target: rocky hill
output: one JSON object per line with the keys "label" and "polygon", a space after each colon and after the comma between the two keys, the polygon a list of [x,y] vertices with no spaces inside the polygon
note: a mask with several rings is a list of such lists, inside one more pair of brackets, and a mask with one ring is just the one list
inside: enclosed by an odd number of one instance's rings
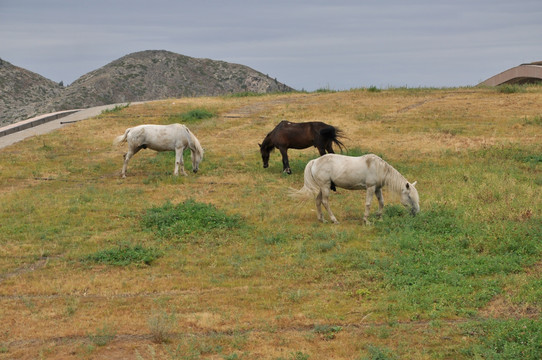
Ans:
{"label": "rocky hill", "polygon": [[36,114],[37,109],[41,108],[47,100],[59,97],[62,94],[64,87],[42,76],[22,68],[13,65],[6,61],[0,60],[0,126],[24,119]]}
{"label": "rocky hill", "polygon": [[215,60],[194,58],[166,51],[142,51],[125,56],[83,76],[65,88],[58,84],[5,62],[6,66],[0,65],[0,90],[1,98],[0,125],[18,121],[42,113],[71,109],[82,108],[116,103],[181,97],[210,96],[244,92],[264,93],[293,91],[293,89],[261,73],[246,66]]}

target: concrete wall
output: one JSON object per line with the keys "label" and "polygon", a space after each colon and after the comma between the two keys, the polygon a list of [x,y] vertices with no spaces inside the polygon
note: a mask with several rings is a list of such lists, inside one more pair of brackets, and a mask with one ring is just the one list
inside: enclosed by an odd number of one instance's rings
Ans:
{"label": "concrete wall", "polygon": [[22,121],[0,128],[0,137],[15,133],[19,131],[23,130],[49,122],[74,113],[81,110],[68,110],[49,114],[43,115],[26,120]]}

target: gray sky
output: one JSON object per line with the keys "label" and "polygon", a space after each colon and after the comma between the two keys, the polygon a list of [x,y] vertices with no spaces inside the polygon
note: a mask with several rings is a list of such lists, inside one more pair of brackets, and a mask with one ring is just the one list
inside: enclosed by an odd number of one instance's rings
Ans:
{"label": "gray sky", "polygon": [[303,0],[199,0],[195,1],[173,0],[0,0],[0,58],[21,67],[66,85],[83,75],[130,53],[146,50],[165,50],[197,58],[207,58],[246,65],[296,89],[312,91],[322,88],[337,90],[374,86],[381,87],[442,87],[471,86],[509,68],[523,63],[542,60],[542,1],[538,0]]}

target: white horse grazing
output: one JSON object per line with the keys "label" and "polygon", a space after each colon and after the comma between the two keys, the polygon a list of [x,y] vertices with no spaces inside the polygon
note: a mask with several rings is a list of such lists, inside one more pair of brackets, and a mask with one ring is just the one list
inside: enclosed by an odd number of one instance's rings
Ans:
{"label": "white horse grazing", "polygon": [[358,157],[354,157],[337,154],[327,154],[313,160],[306,165],[304,173],[304,187],[294,192],[293,196],[304,197],[316,195],[317,219],[325,223],[321,208],[322,203],[326,209],[332,222],[338,223],[329,206],[328,198],[331,190],[335,190],[335,186],[350,190],[367,189],[365,208],[364,221],[367,225],[373,194],[379,200],[379,209],[377,215],[381,217],[384,204],[382,193],[382,187],[386,186],[392,191],[400,195],[401,202],[405,207],[410,208],[411,214],[414,215],[419,212],[419,197],[415,186],[416,182],[410,183],[395,169],[377,155],[369,154]]}
{"label": "white horse grazing", "polygon": [[121,174],[124,179],[126,176],[126,171],[128,162],[132,156],[142,149],[148,148],[157,151],[171,151],[175,150],[176,156],[174,174],[176,177],[179,172],[179,166],[181,166],[182,175],[187,175],[184,169],[183,152],[187,147],[191,150],[192,168],[194,173],[198,172],[199,164],[203,158],[204,151],[198,140],[186,126],[181,124],[172,124],[168,125],[141,125],[127,129],[124,134],[115,138],[113,144],[116,145],[126,141],[129,146],[128,152],[124,156],[124,162]]}

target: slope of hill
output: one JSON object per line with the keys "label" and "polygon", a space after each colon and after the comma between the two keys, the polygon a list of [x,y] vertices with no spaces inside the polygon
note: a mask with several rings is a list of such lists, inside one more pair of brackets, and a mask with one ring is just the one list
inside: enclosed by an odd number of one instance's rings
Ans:
{"label": "slope of hill", "polygon": [[42,76],[22,68],[15,66],[8,62],[0,59],[0,126],[16,121],[33,116],[40,107],[45,99],[49,99],[59,97],[63,90],[62,86]]}
{"label": "slope of hill", "polygon": [[[542,360],[542,190],[542,116],[542,86],[522,86],[520,91],[508,94],[493,88],[353,90],[349,91],[279,94],[254,97],[217,97],[172,99],[125,107],[16,144],[0,151],[0,312],[4,326],[0,332],[0,359],[197,359],[455,359],[503,359]],[[363,224],[366,191],[339,189],[331,195],[331,206],[341,224],[318,223],[314,201],[298,202],[287,194],[303,186],[305,165],[320,154],[315,148],[289,151],[292,175],[283,175],[280,151],[272,152],[269,167],[264,170],[258,144],[280,119],[303,121],[323,120],[343,130],[348,155],[379,154],[409,180],[418,182],[421,212],[412,217],[385,187],[383,217],[376,217],[377,201],[373,201],[369,227]],[[113,139],[138,122],[167,124],[183,117],[206,151],[197,174],[191,173],[190,153],[186,151],[185,166],[189,176],[173,176],[175,153],[141,150],[130,162],[126,179],[119,177],[127,144],[112,146]],[[212,112],[215,116],[203,120],[189,115],[196,109]]]}
{"label": "slope of hill", "polygon": [[[162,99],[173,97],[211,96],[243,92],[267,93],[292,91],[293,89],[247,66],[214,60],[193,58],[166,51],[143,51],[127,55],[81,77],[66,88],[44,78],[34,81],[25,73],[21,74],[8,68],[0,74],[0,83],[18,83],[17,92],[6,85],[2,85],[2,98],[20,98],[20,103],[11,102],[0,115],[0,123],[12,123],[40,113],[126,102]],[[41,84],[46,83],[48,87]]]}

